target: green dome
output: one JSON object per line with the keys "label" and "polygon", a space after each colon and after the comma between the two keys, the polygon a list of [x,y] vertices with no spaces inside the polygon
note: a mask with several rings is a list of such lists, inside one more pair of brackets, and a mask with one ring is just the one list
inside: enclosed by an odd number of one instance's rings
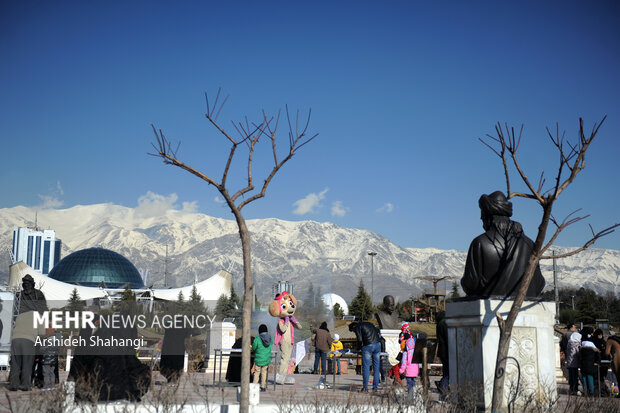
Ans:
{"label": "green dome", "polygon": [[144,288],[143,281],[136,267],[127,259],[118,253],[102,248],[90,248],[75,252],[67,256],[57,263],[49,273],[49,277],[59,281],[84,286],[98,287],[103,282],[107,288],[124,288],[127,283],[133,289],[137,289]]}

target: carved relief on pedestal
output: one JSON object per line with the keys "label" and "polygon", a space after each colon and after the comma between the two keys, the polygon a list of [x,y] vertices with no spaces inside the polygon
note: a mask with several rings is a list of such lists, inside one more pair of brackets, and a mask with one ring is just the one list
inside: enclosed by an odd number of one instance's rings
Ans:
{"label": "carved relief on pedestal", "polygon": [[512,399],[516,390],[517,381],[519,378],[519,393],[525,396],[531,396],[536,392],[539,385],[537,354],[537,348],[536,329],[529,327],[515,327],[512,332],[508,356],[516,358],[519,362],[520,374],[520,379],[516,363],[512,359],[508,359],[506,369],[505,394],[508,399]]}

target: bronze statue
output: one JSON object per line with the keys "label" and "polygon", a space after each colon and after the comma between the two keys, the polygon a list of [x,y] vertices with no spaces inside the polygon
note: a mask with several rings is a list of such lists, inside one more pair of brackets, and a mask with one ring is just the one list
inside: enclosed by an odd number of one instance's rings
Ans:
{"label": "bronze statue", "polygon": [[[481,211],[481,218],[485,232],[474,239],[469,248],[464,275],[461,281],[462,287],[467,296],[485,297],[496,296],[506,297],[515,296],[525,271],[533,246],[532,240],[525,235],[520,224],[509,219],[512,215],[512,204],[501,191],[496,191],[489,195],[483,194],[478,201]],[[538,265],[525,297],[532,298],[538,297],[545,285],[545,281]]]}
{"label": "bronze statue", "polygon": [[22,278],[22,290],[18,293],[20,296],[20,305],[19,314],[30,311],[36,311],[40,312],[45,311],[48,309],[45,297],[42,291],[35,288],[35,283],[33,277],[28,274]]}
{"label": "bronze statue", "polygon": [[375,315],[377,321],[379,325],[379,329],[391,329],[396,330],[400,329],[400,321],[398,315],[395,311],[395,302],[393,296],[387,294],[383,299],[383,304],[384,310],[378,311]]}

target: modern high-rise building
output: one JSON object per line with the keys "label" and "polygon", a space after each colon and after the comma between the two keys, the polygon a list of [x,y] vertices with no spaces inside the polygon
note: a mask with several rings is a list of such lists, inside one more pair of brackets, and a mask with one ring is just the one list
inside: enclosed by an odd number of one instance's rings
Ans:
{"label": "modern high-rise building", "polygon": [[12,250],[14,262],[22,261],[39,273],[46,275],[50,272],[54,265],[60,261],[61,249],[61,240],[56,238],[54,230],[39,230],[38,228],[14,227],[13,238],[13,246]]}

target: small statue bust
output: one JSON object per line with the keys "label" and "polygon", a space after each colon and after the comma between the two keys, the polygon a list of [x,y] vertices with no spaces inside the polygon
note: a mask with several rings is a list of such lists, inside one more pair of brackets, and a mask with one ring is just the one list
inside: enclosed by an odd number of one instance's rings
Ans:
{"label": "small statue bust", "polygon": [[22,289],[20,293],[20,307],[19,314],[30,311],[36,311],[40,312],[45,311],[48,309],[45,297],[42,291],[35,288],[35,283],[33,277],[28,274],[22,278]]}
{"label": "small statue bust", "polygon": [[[484,298],[492,296],[508,297],[515,296],[525,273],[526,267],[533,248],[533,241],[525,235],[520,224],[509,219],[512,215],[512,204],[501,191],[496,191],[489,195],[483,194],[479,200],[479,206],[481,210],[481,218],[485,232],[474,239],[469,247],[464,274],[461,283],[463,289],[467,296],[480,297]],[[531,298],[539,297],[546,283],[538,266],[527,291],[526,297]]]}
{"label": "small statue bust", "polygon": [[394,297],[390,295],[386,295],[383,299],[383,304],[384,310],[378,311],[375,315],[376,319],[379,325],[379,329],[387,329],[398,330],[400,327],[400,321],[397,313],[395,313],[395,304]]}

